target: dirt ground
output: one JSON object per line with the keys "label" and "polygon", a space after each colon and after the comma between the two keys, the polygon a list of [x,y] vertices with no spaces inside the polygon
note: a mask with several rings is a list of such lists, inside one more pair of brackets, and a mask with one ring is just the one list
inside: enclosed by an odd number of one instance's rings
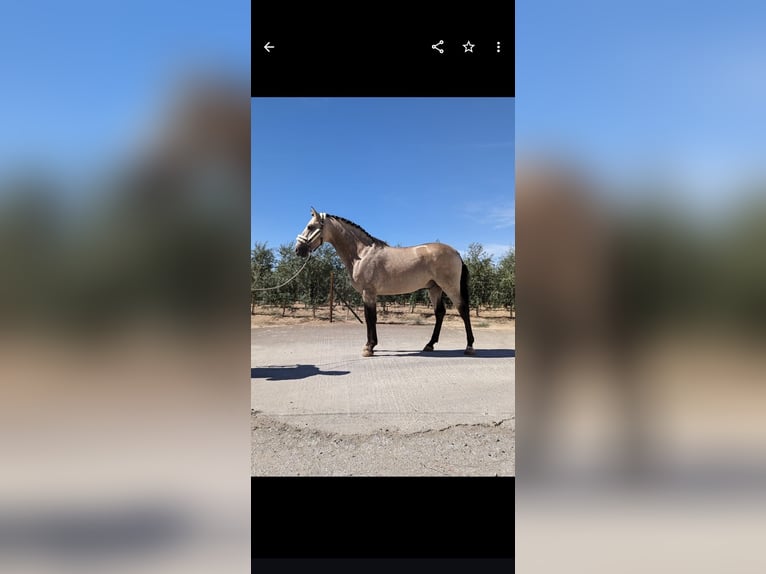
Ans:
{"label": "dirt ground", "polygon": [[[251,328],[267,325],[288,325],[308,323],[313,321],[328,323],[330,317],[329,306],[321,306],[314,311],[301,305],[295,305],[285,310],[284,317],[282,307],[256,306],[251,316]],[[378,304],[378,324],[434,325],[434,314],[431,306],[417,305],[412,312],[410,305],[388,305],[384,308],[382,304]],[[515,325],[515,320],[511,318],[508,309],[480,309],[478,318],[475,310],[471,309],[471,322],[473,328],[512,329]],[[333,313],[333,321],[341,323],[349,322],[358,324],[358,320],[349,309],[342,305],[335,305]],[[445,327],[454,326],[462,327],[462,321],[455,308],[448,308],[443,324]],[[354,312],[364,321],[363,307],[354,307]]]}
{"label": "dirt ground", "polygon": [[458,424],[436,429],[405,433],[395,428],[379,430],[371,434],[361,433],[348,434],[327,432],[313,428],[292,425],[252,410],[253,462],[253,475],[269,475],[273,469],[284,469],[285,474],[300,476],[354,475],[399,476],[438,475],[447,476],[500,474],[512,476],[515,456],[514,419],[504,420],[492,423]]}
{"label": "dirt ground", "polygon": [[421,349],[430,336],[434,323],[420,313],[379,313],[378,344],[374,358],[360,356],[367,329],[355,320],[329,322],[320,309],[313,321],[311,309],[296,311],[294,316],[281,319],[281,311],[262,310],[251,318],[251,475],[312,476],[418,476],[422,475],[505,476],[515,475],[515,322],[505,317],[481,317],[473,320],[477,355],[465,357],[465,330],[456,313],[446,320],[435,352],[425,353]]}

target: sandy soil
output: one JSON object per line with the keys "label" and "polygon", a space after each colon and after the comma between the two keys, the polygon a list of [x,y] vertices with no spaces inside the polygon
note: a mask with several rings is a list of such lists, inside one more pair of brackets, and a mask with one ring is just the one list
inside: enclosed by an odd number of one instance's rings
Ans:
{"label": "sandy soil", "polygon": [[[314,312],[300,304],[285,310],[284,316],[281,308],[268,306],[256,306],[251,318],[251,327],[255,328],[263,326],[300,324],[314,322],[329,323],[329,306],[320,307]],[[433,308],[424,306],[416,306],[412,313],[410,306],[388,305],[385,310],[379,303],[378,308],[378,324],[424,325],[433,325],[434,321]],[[475,308],[471,313],[472,329],[514,329],[516,319],[511,319],[507,310],[501,309],[480,310],[477,318]],[[348,322],[355,323],[358,319],[344,306],[334,306],[333,321],[341,323]],[[448,309],[444,321],[444,327],[454,326],[462,326],[462,320],[455,309]],[[364,321],[364,312],[362,306],[353,310]]]}
{"label": "sandy soil", "polygon": [[373,433],[330,433],[304,425],[292,425],[253,410],[251,414],[252,448],[252,475],[270,475],[278,468],[281,474],[297,476],[430,476],[515,475],[515,461],[514,418],[491,423],[459,424],[411,433],[403,433],[393,428],[379,430]]}
{"label": "sandy soil", "polygon": [[366,328],[356,322],[311,321],[305,316],[301,324],[263,323],[251,330],[251,472],[255,476],[407,475],[511,476],[515,474],[515,329],[507,328],[476,327],[476,355],[464,356],[465,334],[462,323],[444,327],[436,351],[425,354],[421,349],[432,331],[432,324],[381,324],[378,330],[380,343],[374,357],[361,357]]}

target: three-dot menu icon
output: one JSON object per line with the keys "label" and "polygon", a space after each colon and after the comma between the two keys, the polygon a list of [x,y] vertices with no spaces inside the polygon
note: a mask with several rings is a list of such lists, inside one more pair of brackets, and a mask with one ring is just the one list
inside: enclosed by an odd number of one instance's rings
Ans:
{"label": "three-dot menu icon", "polygon": [[[436,44],[432,44],[431,48],[436,51],[440,54],[444,54],[445,52],[446,45],[444,40],[439,40]],[[474,53],[474,49],[478,45],[468,41],[466,43],[461,45],[464,49],[464,53]],[[495,41],[496,53],[501,54],[502,45],[501,41]]]}

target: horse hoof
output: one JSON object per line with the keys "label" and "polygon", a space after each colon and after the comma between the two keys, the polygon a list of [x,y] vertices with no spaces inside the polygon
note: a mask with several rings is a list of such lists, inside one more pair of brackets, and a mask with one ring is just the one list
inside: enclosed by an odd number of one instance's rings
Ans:
{"label": "horse hoof", "polygon": [[426,345],[423,350],[425,352],[430,352],[434,351],[434,349],[433,345]]}
{"label": "horse hoof", "polygon": [[373,350],[368,348],[364,348],[362,354],[362,356],[367,357],[373,356]]}
{"label": "horse hoof", "polygon": [[470,346],[466,348],[464,352],[465,355],[474,355],[475,353],[474,348]]}

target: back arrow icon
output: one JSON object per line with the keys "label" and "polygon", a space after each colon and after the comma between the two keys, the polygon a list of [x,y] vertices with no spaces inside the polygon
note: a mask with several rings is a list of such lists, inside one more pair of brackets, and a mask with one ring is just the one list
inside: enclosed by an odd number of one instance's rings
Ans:
{"label": "back arrow icon", "polygon": [[265,49],[269,54],[271,49],[275,48],[275,46],[271,45],[270,46],[270,42],[267,42],[264,46]]}

